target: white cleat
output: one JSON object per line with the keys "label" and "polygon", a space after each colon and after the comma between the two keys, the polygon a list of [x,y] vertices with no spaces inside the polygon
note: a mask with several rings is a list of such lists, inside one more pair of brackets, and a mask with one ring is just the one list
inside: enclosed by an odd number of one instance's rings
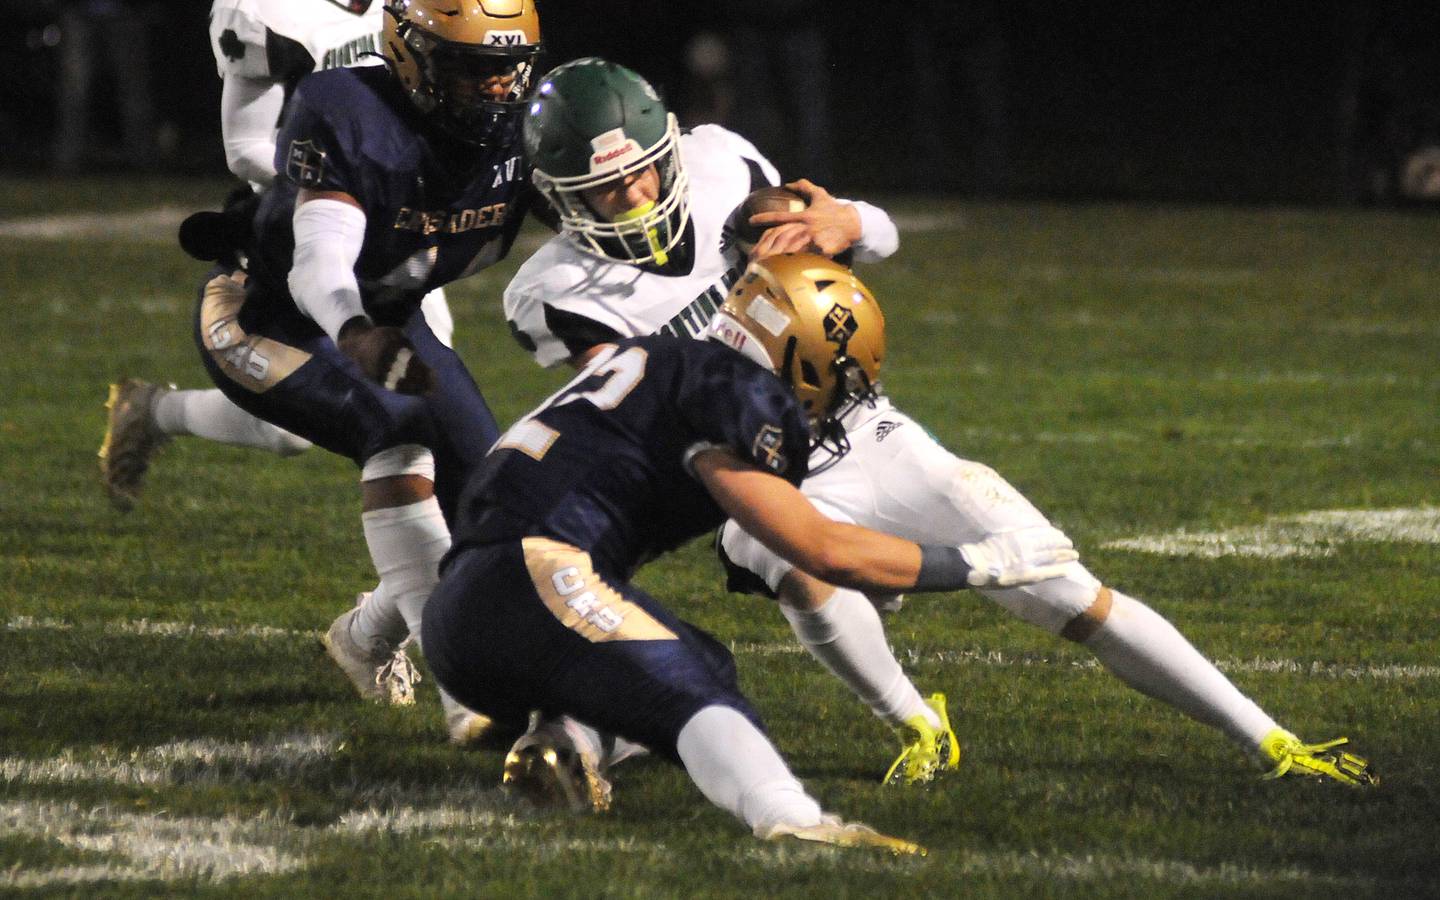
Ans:
{"label": "white cleat", "polygon": [[364,699],[391,705],[412,705],[415,701],[414,685],[422,679],[402,646],[393,649],[382,640],[374,641],[368,649],[355,640],[352,629],[355,617],[366,596],[362,594],[355,607],[338,616],[322,638],[327,653],[347,676]]}

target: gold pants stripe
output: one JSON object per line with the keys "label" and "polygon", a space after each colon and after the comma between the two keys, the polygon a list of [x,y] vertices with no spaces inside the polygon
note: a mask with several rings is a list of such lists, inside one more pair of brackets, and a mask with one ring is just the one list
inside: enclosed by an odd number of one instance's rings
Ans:
{"label": "gold pants stripe", "polygon": [[235,320],[245,299],[244,285],[229,275],[218,275],[206,284],[201,306],[200,325],[204,346],[218,366],[231,380],[255,393],[264,393],[309,361],[311,354],[265,337],[248,335]]}
{"label": "gold pants stripe", "polygon": [[536,592],[549,610],[563,625],[592,642],[676,640],[675,634],[641,607],[629,601],[594,572],[589,555],[578,548],[549,538],[529,537],[522,540],[524,559]]}

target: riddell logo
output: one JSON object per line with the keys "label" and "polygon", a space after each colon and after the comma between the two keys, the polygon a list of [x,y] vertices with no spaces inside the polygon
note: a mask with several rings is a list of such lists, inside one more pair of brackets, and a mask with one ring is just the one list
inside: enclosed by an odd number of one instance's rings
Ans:
{"label": "riddell logo", "polygon": [[743,331],[729,323],[719,320],[715,320],[712,329],[712,334],[721,341],[736,350],[744,350],[747,338]]}
{"label": "riddell logo", "polygon": [[592,167],[599,166],[634,152],[636,148],[633,144],[628,144],[602,153],[598,153],[593,156],[591,163]]}

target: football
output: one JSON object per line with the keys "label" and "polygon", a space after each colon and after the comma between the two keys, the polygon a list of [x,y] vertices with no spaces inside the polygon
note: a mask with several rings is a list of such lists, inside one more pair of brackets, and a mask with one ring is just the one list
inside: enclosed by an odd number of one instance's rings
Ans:
{"label": "football", "polygon": [[783,187],[764,187],[751,192],[734,210],[727,221],[725,230],[733,245],[738,247],[744,255],[749,253],[767,228],[749,224],[750,217],[763,212],[798,212],[804,210],[809,203],[802,195]]}

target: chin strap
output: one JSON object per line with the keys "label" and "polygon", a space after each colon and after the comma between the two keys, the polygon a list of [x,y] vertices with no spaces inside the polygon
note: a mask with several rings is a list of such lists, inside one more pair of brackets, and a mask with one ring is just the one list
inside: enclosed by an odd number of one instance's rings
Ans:
{"label": "chin strap", "polygon": [[834,466],[850,451],[851,445],[842,419],[863,404],[873,409],[879,395],[878,387],[871,382],[862,367],[847,355],[842,348],[833,364],[836,371],[836,395],[827,414],[812,426],[811,454],[822,451],[828,454],[824,460],[809,469],[809,476],[817,475]]}

